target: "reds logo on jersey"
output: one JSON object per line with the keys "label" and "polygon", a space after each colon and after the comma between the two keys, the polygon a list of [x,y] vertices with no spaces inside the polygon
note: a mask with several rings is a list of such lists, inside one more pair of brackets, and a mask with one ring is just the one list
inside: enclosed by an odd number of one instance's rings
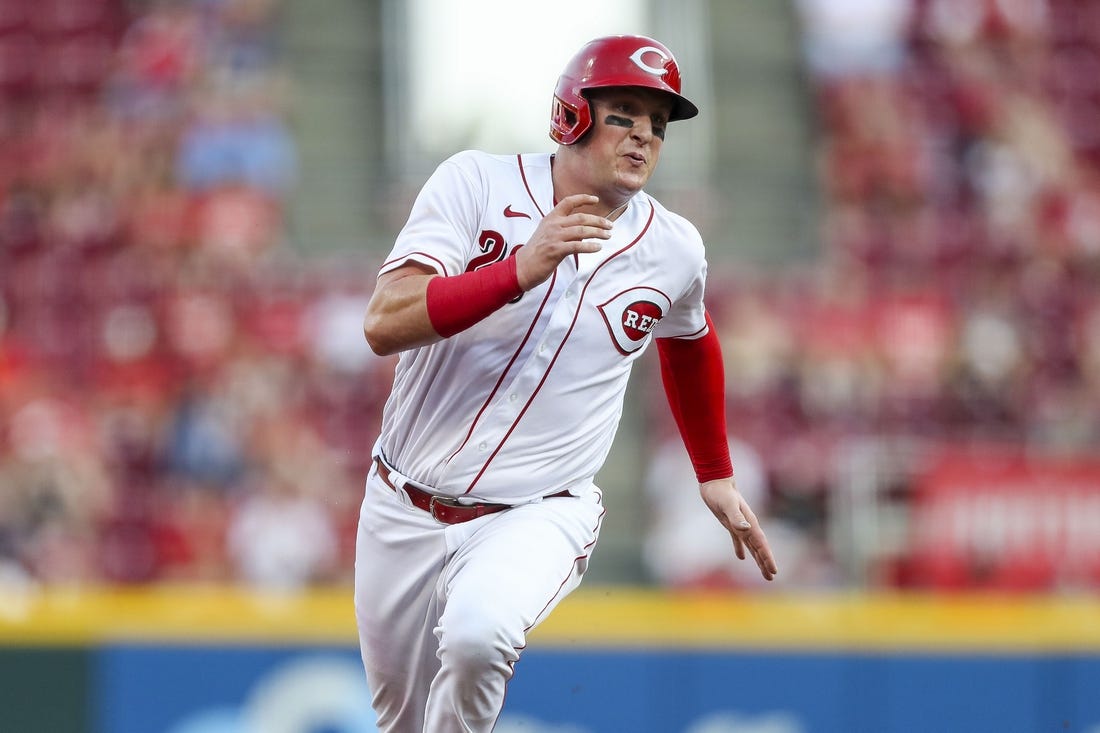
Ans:
{"label": "reds logo on jersey", "polygon": [[635,287],[619,294],[598,307],[609,331],[613,344],[620,353],[626,355],[636,351],[644,345],[649,335],[671,307],[671,301],[666,295],[652,288],[644,287]]}

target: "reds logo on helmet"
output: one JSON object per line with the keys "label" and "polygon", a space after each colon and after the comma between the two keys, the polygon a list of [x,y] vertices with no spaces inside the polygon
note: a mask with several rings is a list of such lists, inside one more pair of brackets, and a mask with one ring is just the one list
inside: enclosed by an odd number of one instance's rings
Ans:
{"label": "reds logo on helmet", "polygon": [[657,90],[669,96],[673,104],[669,121],[688,119],[698,114],[698,107],[681,94],[681,80],[679,66],[670,50],[655,39],[638,35],[620,35],[598,38],[588,43],[568,62],[557,83],[552,103],[550,136],[559,144],[571,145],[581,138],[593,124],[591,109],[585,93],[592,89],[610,87],[642,87]]}
{"label": "reds logo on helmet", "polygon": [[[668,73],[668,69],[664,68],[664,64],[672,60],[660,49],[653,46],[644,46],[633,53],[629,58],[632,61],[643,70],[658,76],[662,76]],[[643,56],[648,53],[656,54],[661,65],[659,66],[653,66],[646,63]]]}
{"label": "reds logo on helmet", "polygon": [[613,344],[620,353],[627,355],[643,347],[653,330],[671,307],[671,301],[666,295],[654,289],[646,287],[636,287],[621,293],[598,307],[609,331]]}

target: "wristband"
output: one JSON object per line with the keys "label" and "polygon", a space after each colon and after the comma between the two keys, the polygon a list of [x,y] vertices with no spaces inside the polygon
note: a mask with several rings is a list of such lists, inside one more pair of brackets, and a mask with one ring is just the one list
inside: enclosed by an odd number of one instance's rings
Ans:
{"label": "wristband", "polygon": [[515,256],[510,256],[496,263],[454,276],[432,278],[427,285],[426,302],[428,317],[435,331],[445,339],[471,327],[524,292],[518,282]]}

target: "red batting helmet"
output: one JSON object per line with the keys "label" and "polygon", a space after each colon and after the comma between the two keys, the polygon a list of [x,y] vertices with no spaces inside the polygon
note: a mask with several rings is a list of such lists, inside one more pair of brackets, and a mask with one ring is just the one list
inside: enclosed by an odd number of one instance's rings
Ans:
{"label": "red batting helmet", "polygon": [[698,114],[698,108],[680,94],[681,80],[677,62],[668,48],[652,38],[635,35],[619,35],[599,38],[588,43],[569,61],[557,83],[552,108],[550,136],[558,143],[568,145],[577,141],[592,125],[591,109],[585,92],[590,89],[608,87],[644,87],[667,93],[673,99],[673,108],[669,120],[674,121],[692,118]]}

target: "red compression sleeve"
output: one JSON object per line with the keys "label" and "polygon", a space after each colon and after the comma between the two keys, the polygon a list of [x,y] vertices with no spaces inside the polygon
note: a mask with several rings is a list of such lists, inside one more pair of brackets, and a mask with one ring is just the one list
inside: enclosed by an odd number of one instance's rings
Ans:
{"label": "red compression sleeve", "polygon": [[660,338],[656,340],[660,358],[662,381],[674,417],[700,483],[730,477],[733,473],[726,430],[724,368],[719,339],[708,313],[707,318],[708,333],[699,339]]}
{"label": "red compression sleeve", "polygon": [[429,320],[437,333],[446,338],[465,330],[490,315],[523,292],[518,282],[515,257],[510,256],[491,265],[453,276],[432,278],[427,285],[426,303]]}

